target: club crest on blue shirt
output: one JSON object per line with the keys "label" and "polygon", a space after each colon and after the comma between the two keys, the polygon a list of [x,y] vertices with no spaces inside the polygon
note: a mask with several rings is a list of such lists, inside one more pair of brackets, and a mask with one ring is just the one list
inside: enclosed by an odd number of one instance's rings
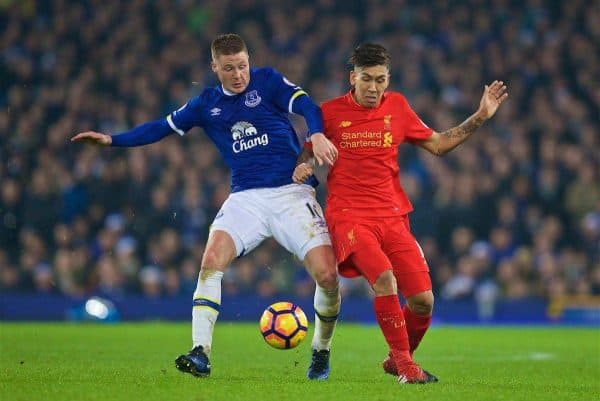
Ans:
{"label": "club crest on blue shirt", "polygon": [[258,90],[253,90],[251,91],[246,93],[245,105],[252,108],[255,107],[260,104],[261,100],[262,100],[257,91]]}

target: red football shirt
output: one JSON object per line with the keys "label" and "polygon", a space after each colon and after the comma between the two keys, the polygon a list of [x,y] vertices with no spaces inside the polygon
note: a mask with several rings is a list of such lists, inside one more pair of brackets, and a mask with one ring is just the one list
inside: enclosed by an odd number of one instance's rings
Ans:
{"label": "red football shirt", "polygon": [[344,95],[324,103],[322,107],[325,134],[338,149],[339,155],[328,176],[327,214],[336,217],[347,214],[359,217],[382,217],[407,214],[414,209],[400,184],[398,160],[398,146],[404,142],[415,142],[426,139],[434,132],[425,125],[411,108],[404,96],[396,92],[385,92],[379,107],[371,109],[360,106],[354,99],[351,91]]}

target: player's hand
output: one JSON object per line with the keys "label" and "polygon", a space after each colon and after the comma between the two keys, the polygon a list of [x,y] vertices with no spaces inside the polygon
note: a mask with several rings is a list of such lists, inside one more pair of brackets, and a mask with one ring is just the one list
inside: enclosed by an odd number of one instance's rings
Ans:
{"label": "player's hand", "polygon": [[502,81],[497,81],[497,80],[488,85],[485,86],[484,92],[480,102],[478,113],[483,117],[487,119],[491,118],[496,112],[501,103],[508,97],[507,88]]}
{"label": "player's hand", "polygon": [[111,136],[101,133],[93,131],[87,131],[78,134],[71,138],[71,142],[82,142],[94,144],[102,146],[108,146],[112,144],[112,140]]}
{"label": "player's hand", "polygon": [[310,136],[310,140],[312,143],[312,148],[314,156],[319,165],[323,165],[323,161],[329,165],[332,166],[337,159],[338,155],[338,151],[330,140],[322,133],[315,133]]}
{"label": "player's hand", "polygon": [[300,184],[304,183],[306,179],[307,179],[313,174],[313,170],[312,163],[302,163],[298,165],[297,165],[293,173],[293,177],[292,178],[294,183]]}

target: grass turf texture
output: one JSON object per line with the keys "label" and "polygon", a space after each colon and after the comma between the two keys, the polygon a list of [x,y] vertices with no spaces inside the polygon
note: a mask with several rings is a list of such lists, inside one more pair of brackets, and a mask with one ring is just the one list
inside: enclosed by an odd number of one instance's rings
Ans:
{"label": "grass turf texture", "polygon": [[196,401],[271,400],[293,401],[308,400],[467,400],[600,400],[600,331],[596,329],[568,328],[433,327],[415,355],[424,368],[439,376],[441,382],[430,385],[398,385],[392,376],[383,374],[381,362],[386,353],[383,337],[375,326],[361,326],[341,323],[338,327],[331,358],[332,372],[327,382],[310,382],[304,377],[309,360],[310,336],[296,349],[283,351],[270,348],[262,340],[257,325],[220,322],[216,327],[212,359],[213,370],[210,379],[198,379],[174,369],[174,358],[189,348],[190,324],[166,323],[99,325],[0,323],[0,400],[145,400],[192,400]]}

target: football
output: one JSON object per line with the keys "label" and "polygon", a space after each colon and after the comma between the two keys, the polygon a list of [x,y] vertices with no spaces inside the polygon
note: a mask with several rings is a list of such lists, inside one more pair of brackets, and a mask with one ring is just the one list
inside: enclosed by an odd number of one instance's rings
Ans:
{"label": "football", "polygon": [[266,343],[275,348],[280,349],[290,349],[295,347],[307,336],[308,323],[306,315],[300,307],[290,302],[277,302],[266,308],[261,317],[259,325],[263,337]]}

